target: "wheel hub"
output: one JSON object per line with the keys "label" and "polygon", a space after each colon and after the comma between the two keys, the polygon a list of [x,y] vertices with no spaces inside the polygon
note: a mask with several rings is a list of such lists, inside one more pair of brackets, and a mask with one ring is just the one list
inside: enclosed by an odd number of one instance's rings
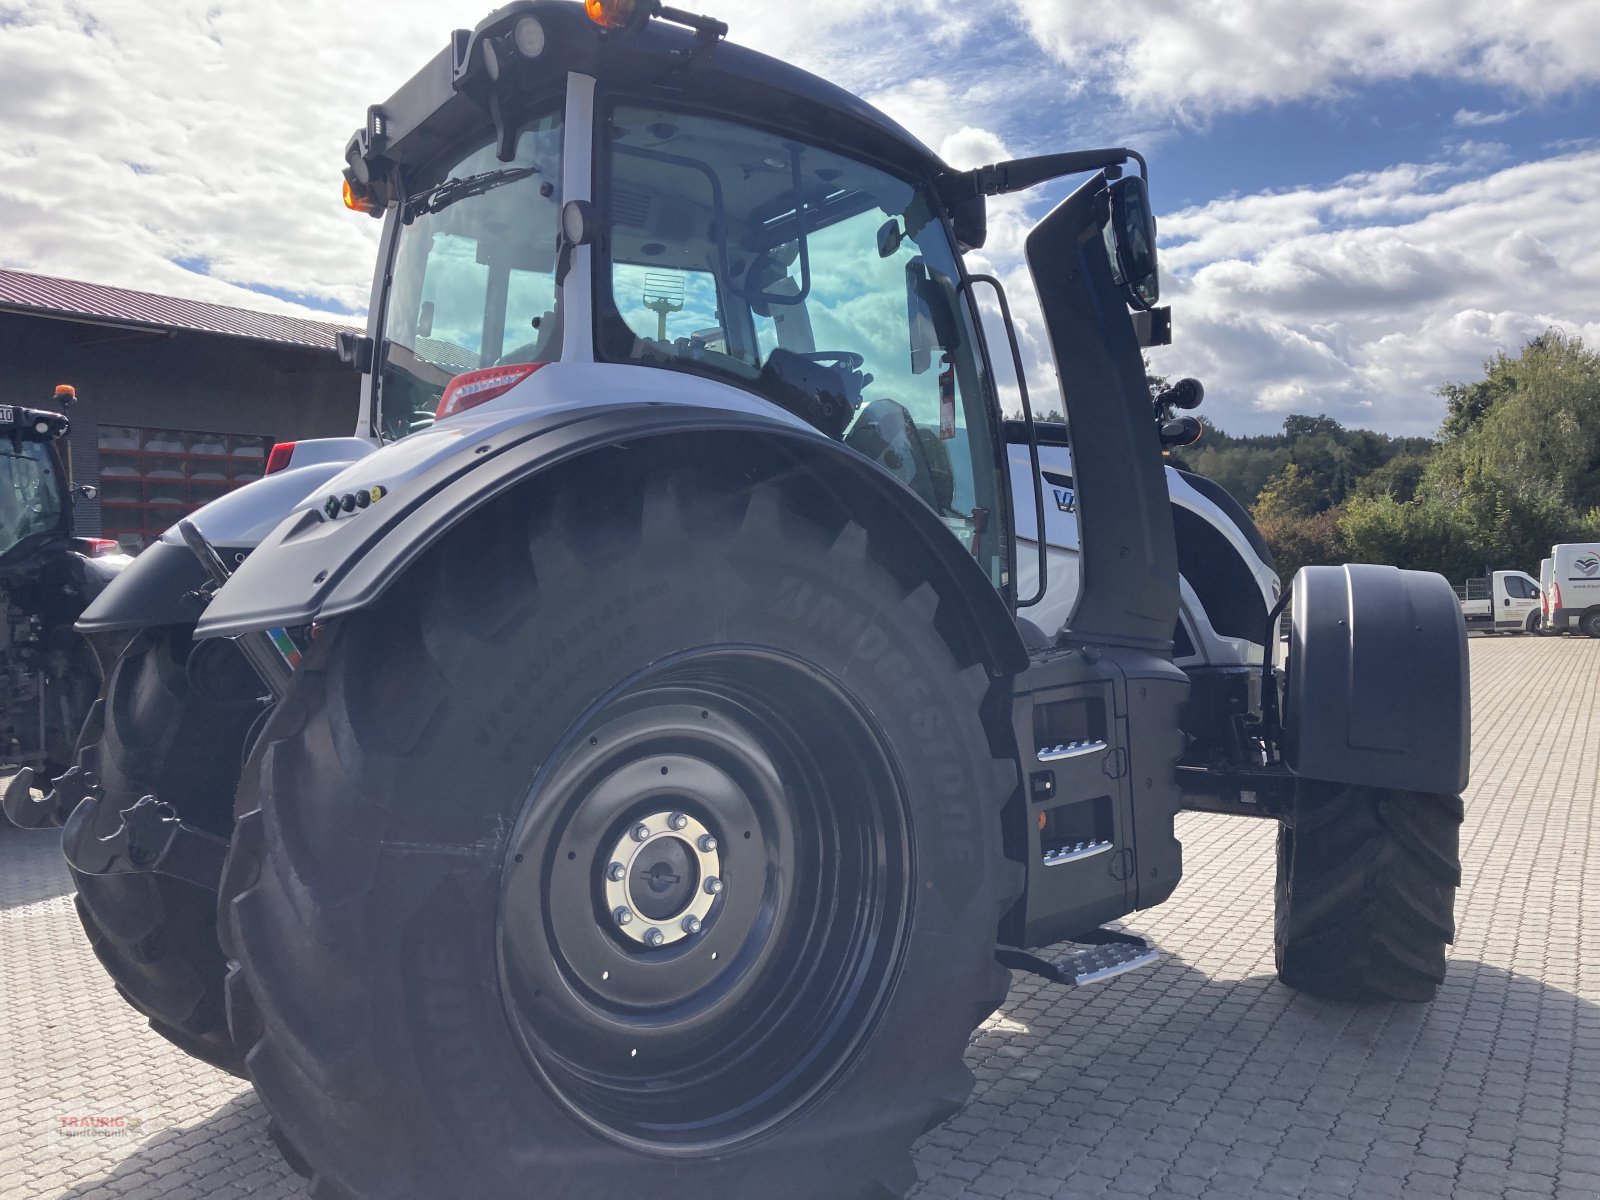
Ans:
{"label": "wheel hub", "polygon": [[635,947],[656,948],[676,944],[699,934],[715,909],[722,892],[722,861],[718,840],[703,823],[683,811],[656,811],[633,822],[615,841],[598,866],[605,903],[619,936]]}
{"label": "wheel hub", "polygon": [[499,929],[507,1010],[537,1071],[570,1112],[606,1135],[642,1146],[721,1147],[753,1136],[803,1106],[846,1064],[888,993],[910,906],[909,833],[902,793],[875,726],[828,677],[776,653],[719,648],[656,664],[582,718],[564,752],[535,783],[509,847]]}

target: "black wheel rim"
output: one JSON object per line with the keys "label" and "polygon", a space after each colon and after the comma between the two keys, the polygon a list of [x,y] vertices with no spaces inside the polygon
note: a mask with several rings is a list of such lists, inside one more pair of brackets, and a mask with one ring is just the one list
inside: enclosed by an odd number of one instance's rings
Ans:
{"label": "black wheel rim", "polygon": [[[595,706],[542,773],[527,799],[506,860],[499,935],[505,1008],[539,1077],[575,1116],[614,1139],[656,1151],[711,1151],[754,1136],[806,1108],[840,1076],[875,1025],[897,977],[914,893],[909,820],[903,789],[876,724],[822,671],[797,659],[763,650],[720,648],[659,664]],[[695,840],[679,848],[658,828],[639,828],[679,819]],[[633,918],[623,926],[615,909],[620,887]]]}

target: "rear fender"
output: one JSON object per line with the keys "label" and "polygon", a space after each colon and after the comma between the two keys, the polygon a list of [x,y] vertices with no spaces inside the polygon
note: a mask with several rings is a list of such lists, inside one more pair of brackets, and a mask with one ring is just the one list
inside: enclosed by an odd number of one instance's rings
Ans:
{"label": "rear fender", "polygon": [[[819,482],[892,553],[931,566],[940,596],[957,600],[955,616],[976,657],[999,673],[1014,673],[1026,666],[1027,654],[1004,600],[969,553],[912,491],[880,466],[814,431],[758,414],[676,404],[645,406],[629,404],[589,407],[537,414],[489,439],[435,462],[356,511],[332,516],[324,509],[304,509],[282,522],[218,592],[199,623],[197,637],[231,636],[254,630],[302,625],[354,612],[372,605],[430,546],[491,500],[560,466],[607,448],[679,441],[684,461],[703,450],[704,435],[734,435],[781,454],[790,468]],[[361,489],[349,472],[339,485]]]}
{"label": "rear fender", "polygon": [[[196,592],[208,581],[206,573],[173,526],[108,583],[80,617],[75,627],[86,635],[196,622],[203,609]],[[347,454],[266,476],[209,503],[189,516],[231,568],[236,566],[291,512],[352,463],[355,451],[370,452],[370,446],[355,439],[327,439],[343,448]]]}
{"label": "rear fender", "polygon": [[1294,579],[1284,718],[1286,763],[1296,776],[1350,784],[1445,794],[1457,794],[1467,785],[1470,730],[1466,628],[1450,583],[1439,575],[1374,565],[1307,566]]}

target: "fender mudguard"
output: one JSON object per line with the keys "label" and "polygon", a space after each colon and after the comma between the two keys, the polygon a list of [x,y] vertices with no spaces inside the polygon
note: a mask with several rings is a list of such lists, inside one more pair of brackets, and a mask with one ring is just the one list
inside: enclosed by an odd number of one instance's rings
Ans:
{"label": "fender mudguard", "polygon": [[1286,763],[1296,776],[1351,784],[1456,795],[1467,785],[1470,747],[1470,708],[1466,629],[1454,591],[1441,575],[1374,565],[1304,567],[1293,581],[1291,646],[1288,653],[1284,720]]}
{"label": "fender mudguard", "polygon": [[[79,633],[95,634],[196,622],[204,609],[196,593],[210,578],[173,526],[139,554],[96,597],[75,624]],[[349,466],[357,451],[370,454],[372,448],[354,439],[329,439],[325,442],[346,453],[259,479],[196,510],[190,517],[231,568],[242,562],[255,546],[311,493]],[[310,448],[323,443],[301,443]]]}
{"label": "fender mudguard", "polygon": [[[1002,596],[969,553],[912,491],[879,465],[819,433],[761,415],[676,404],[595,406],[535,414],[526,422],[436,463],[406,483],[354,510],[331,515],[327,508],[302,510],[280,524],[216,594],[198,625],[197,637],[231,636],[272,627],[290,627],[341,616],[370,606],[434,543],[487,502],[555,467],[604,448],[711,433],[734,433],[777,444],[798,468],[817,474],[871,530],[892,521],[896,552],[918,555],[934,565],[942,596],[959,598],[960,617],[980,656],[998,672],[1015,673],[1027,665],[1027,652]],[[694,454],[692,439],[682,452]]]}
{"label": "fender mudguard", "polygon": [[74,627],[82,634],[91,635],[195,622],[203,609],[196,592],[208,579],[200,563],[185,545],[158,540],[140,553],[88,606]]}

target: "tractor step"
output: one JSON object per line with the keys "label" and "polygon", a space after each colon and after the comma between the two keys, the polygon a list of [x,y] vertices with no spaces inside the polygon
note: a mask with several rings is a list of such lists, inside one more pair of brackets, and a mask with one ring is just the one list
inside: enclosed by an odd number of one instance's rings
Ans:
{"label": "tractor step", "polygon": [[1027,952],[1008,948],[999,948],[996,953],[997,961],[1008,968],[1027,971],[1064,986],[1083,987],[1102,982],[1156,962],[1160,956],[1159,951],[1146,945],[1142,940],[1125,935],[1112,935],[1117,939],[1101,944],[1083,947],[1061,961],[1051,961]]}

